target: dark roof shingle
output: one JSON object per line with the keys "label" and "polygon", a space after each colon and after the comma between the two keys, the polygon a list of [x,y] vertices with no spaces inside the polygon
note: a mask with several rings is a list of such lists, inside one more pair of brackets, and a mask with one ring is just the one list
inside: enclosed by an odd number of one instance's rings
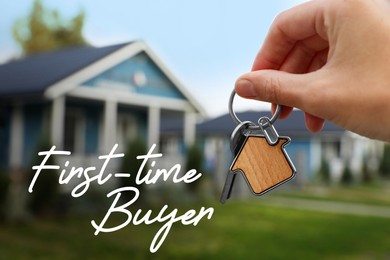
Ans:
{"label": "dark roof shingle", "polygon": [[[287,135],[293,137],[305,137],[315,135],[307,130],[305,123],[303,110],[294,110],[288,118],[281,120],[277,120],[274,125],[279,135]],[[199,124],[197,124],[196,133],[201,136],[230,136],[236,125],[228,113],[212,119],[211,119]],[[166,135],[174,134],[175,135],[182,132],[184,123],[182,118],[176,118],[172,120],[161,120],[161,132]],[[269,117],[271,116],[270,112],[262,111],[263,112],[249,111],[241,112],[236,113],[239,119],[243,121],[250,121],[257,124],[258,119],[262,117]],[[327,136],[339,136],[345,133],[344,129],[330,122],[325,122],[325,125],[320,133],[321,137]]]}
{"label": "dark roof shingle", "polygon": [[[300,110],[294,110],[288,118],[281,120],[277,120],[274,125],[279,135],[300,136],[307,136],[313,134],[307,130],[304,119],[304,113]],[[197,125],[197,134],[202,135],[225,135],[230,136],[230,135],[236,126],[229,114],[225,114]],[[244,112],[236,113],[238,117],[241,121],[251,121],[257,124],[258,119],[265,116],[270,117],[271,116],[270,112],[263,112],[248,111]],[[344,134],[345,130],[329,122],[326,122],[321,132],[321,135],[339,135]]]}
{"label": "dark roof shingle", "polygon": [[45,89],[51,85],[68,76],[111,53],[130,43],[121,44],[98,48],[89,46],[78,47],[63,49],[56,51],[33,55],[20,60],[16,60],[5,64],[0,65],[0,97],[9,97],[21,95],[38,94],[42,94]]}

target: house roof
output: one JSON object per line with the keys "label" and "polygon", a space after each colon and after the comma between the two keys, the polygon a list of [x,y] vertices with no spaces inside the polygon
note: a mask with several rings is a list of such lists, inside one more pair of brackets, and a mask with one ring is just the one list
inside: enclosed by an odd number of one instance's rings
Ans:
{"label": "house roof", "polygon": [[[277,120],[274,125],[279,135],[298,136],[302,136],[313,135],[313,133],[309,132],[306,127],[304,117],[304,113],[300,110],[294,110],[288,118],[281,120]],[[214,135],[218,134],[223,135],[230,135],[236,126],[231,117],[230,114],[226,114],[200,124],[197,127],[197,133],[201,135]],[[253,122],[257,124],[258,119],[262,117],[269,117],[271,116],[270,112],[245,111],[247,112],[242,112],[236,113],[238,117],[241,121],[249,121]],[[321,132],[321,135],[339,135],[344,134],[345,130],[327,121],[324,126]]]}
{"label": "house roof", "polygon": [[[307,131],[304,119],[304,113],[300,110],[294,110],[288,118],[281,120],[277,120],[274,125],[279,135],[284,135],[297,137],[317,135]],[[228,113],[204,122],[197,125],[197,134],[205,136],[230,136],[236,125]],[[239,119],[243,121],[251,121],[257,124],[258,119],[265,116],[270,118],[270,112],[245,111],[247,112],[242,112],[236,113]],[[326,122],[320,134],[322,137],[327,135],[332,136],[338,136],[344,134],[345,130],[329,122]],[[161,131],[167,134],[180,131],[183,124],[180,122],[173,123],[169,122],[170,123],[162,126]]]}
{"label": "house roof", "polygon": [[[181,83],[175,76],[143,41],[139,40],[100,48],[90,46],[69,48],[42,54],[33,55],[23,59],[10,62],[0,66],[0,99],[7,100],[10,98],[18,98],[44,97],[51,99],[68,94],[80,86],[84,82],[122,62],[133,57],[140,52],[145,52],[148,56],[183,95],[187,99],[179,104],[173,100],[158,100],[163,104],[170,108],[176,108],[181,105],[180,109],[193,110],[204,116],[207,114],[201,105]],[[144,106],[146,101],[145,96],[141,101],[140,96],[133,95],[133,100],[128,94],[124,96],[117,93],[116,97],[125,98],[127,103],[142,103]],[[94,93],[88,96],[98,98]],[[147,97],[150,102],[154,102],[151,97]]]}
{"label": "house roof", "polygon": [[49,86],[62,79],[72,74],[86,66],[129,44],[128,42],[121,44],[98,48],[90,46],[68,48],[40,54],[32,55],[20,60],[16,60],[2,65],[0,65],[0,97],[10,97],[24,95],[29,95],[42,94]]}

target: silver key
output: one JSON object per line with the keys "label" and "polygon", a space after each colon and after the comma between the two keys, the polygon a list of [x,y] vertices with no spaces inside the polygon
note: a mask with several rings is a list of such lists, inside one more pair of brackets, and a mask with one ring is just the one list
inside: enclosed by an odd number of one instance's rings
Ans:
{"label": "silver key", "polygon": [[[230,148],[234,159],[236,156],[239,152],[246,138],[244,134],[245,130],[247,130],[250,126],[254,126],[254,123],[253,123],[249,121],[246,121],[242,122],[236,127],[232,133],[230,140]],[[236,173],[231,171],[229,168],[227,175],[225,183],[220,200],[220,201],[223,205],[228,198],[229,200],[232,190],[232,189],[236,175]]]}

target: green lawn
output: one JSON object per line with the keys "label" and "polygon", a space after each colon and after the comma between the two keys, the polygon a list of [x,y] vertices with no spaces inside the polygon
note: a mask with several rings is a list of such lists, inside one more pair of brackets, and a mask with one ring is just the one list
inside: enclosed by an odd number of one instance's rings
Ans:
{"label": "green lawn", "polygon": [[[216,209],[212,220],[202,220],[198,226],[186,226],[176,223],[172,228],[167,238],[157,253],[153,254],[149,252],[150,243],[161,224],[135,226],[131,225],[112,233],[93,235],[94,230],[90,224],[90,220],[94,219],[99,222],[103,216],[101,215],[90,218],[72,218],[64,220],[43,220],[35,221],[27,225],[0,225],[0,259],[142,259],[146,258],[167,259],[177,258],[202,259],[360,259],[390,259],[390,219],[333,214],[328,214],[297,210],[274,208],[247,202],[241,202],[230,200],[224,205],[220,205],[215,202],[204,206],[212,206]],[[199,209],[199,206],[189,208]]]}
{"label": "green lawn", "polygon": [[272,193],[272,196],[285,196],[289,197],[319,200],[343,202],[354,203],[361,203],[382,206],[390,206],[390,182],[381,181],[381,182],[374,183],[369,185],[352,185],[347,187],[338,185],[330,186],[331,187],[318,186],[310,184],[302,188],[298,191],[289,191],[285,189],[279,189]]}

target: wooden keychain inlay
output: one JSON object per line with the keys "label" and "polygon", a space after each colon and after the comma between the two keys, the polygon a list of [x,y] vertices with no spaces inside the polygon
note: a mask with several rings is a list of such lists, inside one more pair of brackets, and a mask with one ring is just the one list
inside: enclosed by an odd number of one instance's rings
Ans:
{"label": "wooden keychain inlay", "polygon": [[245,141],[238,155],[237,155],[230,168],[231,171],[235,171],[240,170],[255,194],[260,194],[294,177],[295,171],[294,167],[292,166],[287,154],[284,149],[284,146],[290,142],[289,138],[281,137],[275,145],[269,145],[269,144],[264,136],[248,136]]}

